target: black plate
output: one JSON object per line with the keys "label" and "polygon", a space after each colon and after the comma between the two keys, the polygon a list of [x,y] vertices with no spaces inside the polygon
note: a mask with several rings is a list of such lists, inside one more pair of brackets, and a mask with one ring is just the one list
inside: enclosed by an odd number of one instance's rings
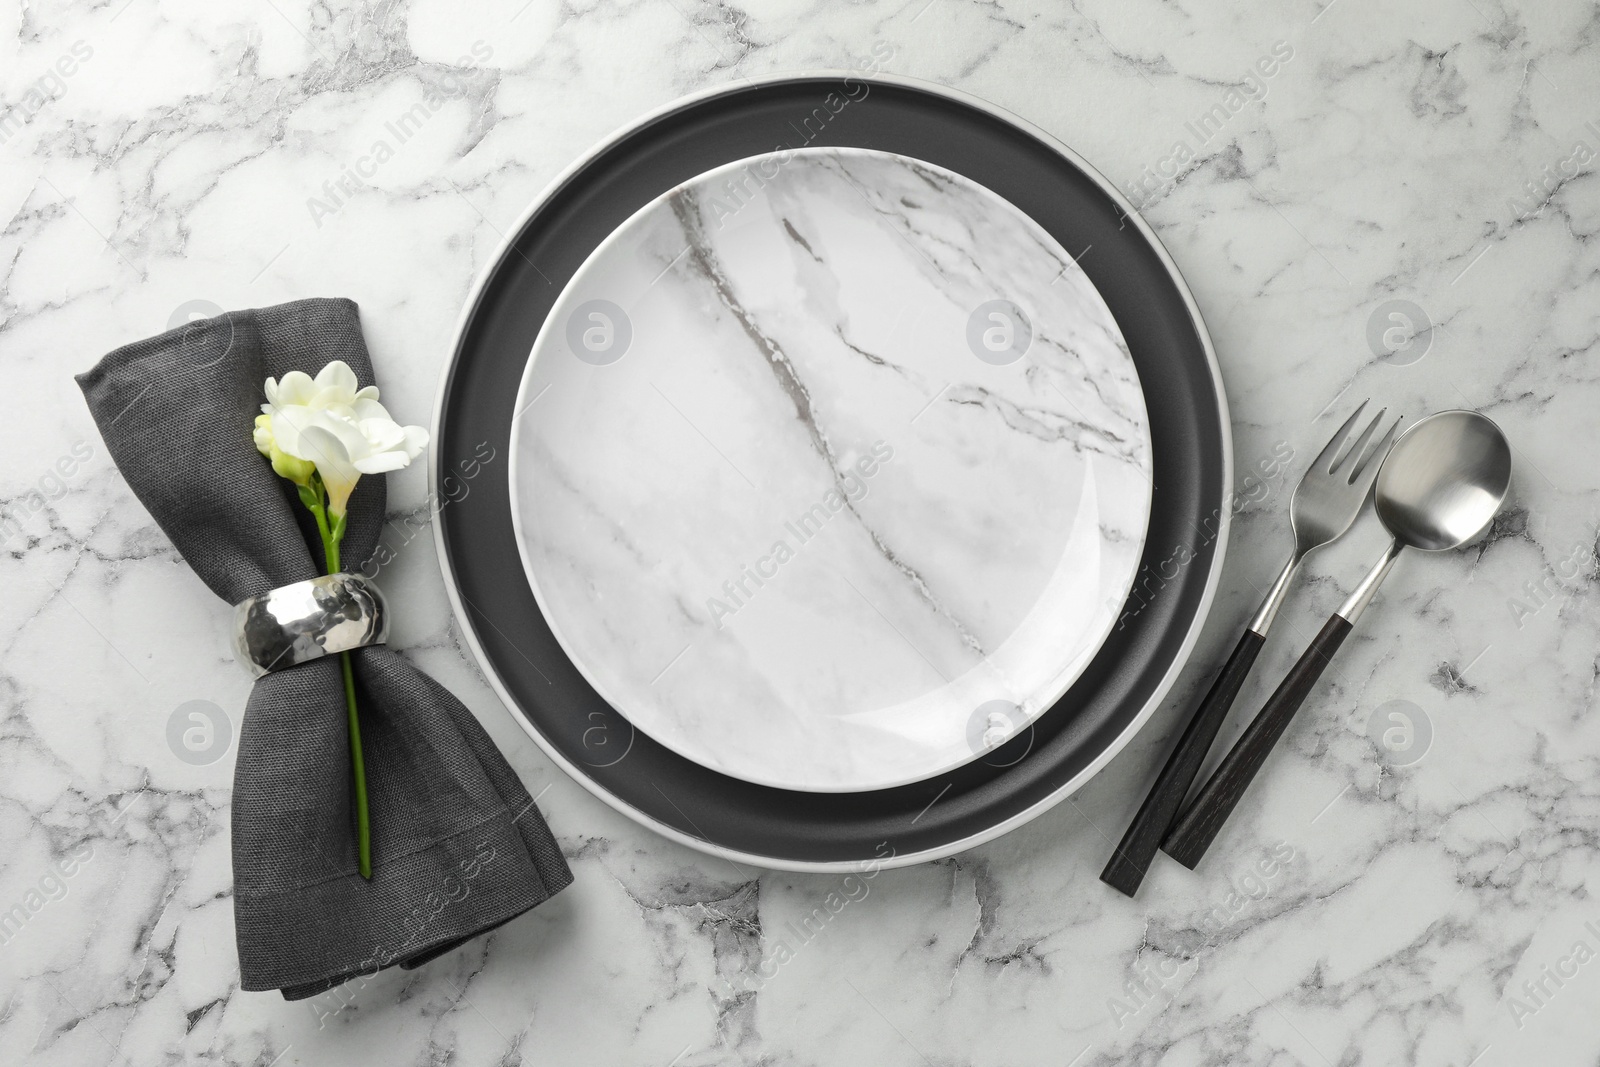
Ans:
{"label": "black plate", "polygon": [[[462,324],[436,412],[433,478],[441,500],[460,495],[444,480],[456,471],[478,470],[466,496],[440,510],[435,529],[457,614],[492,684],[552,758],[603,799],[652,828],[699,847],[779,868],[833,868],[880,857],[886,841],[899,862],[951,854],[1019,824],[1069,794],[1119,750],[1154,709],[1184,663],[1208,607],[1226,532],[1231,453],[1224,398],[1203,324],[1166,254],[1109,184],[1044,135],[971,98],[896,79],[807,75],[742,85],[680,103],[623,132],[569,172],[532,208],[481,280]],[[1082,677],[1033,727],[986,759],[924,782],[867,793],[827,794],[778,790],[724,776],[685,759],[638,732],[588,685],[555,640],[524,577],[511,520],[506,463],[514,399],[536,335],[561,289],[598,244],[637,209],[672,187],[720,164],[786,147],[851,146],[901,153],[954,170],[995,191],[1038,221],[1076,256],[1112,310],[1132,352],[1145,392],[1154,449],[1154,493],[1144,559],[1122,619]]]}

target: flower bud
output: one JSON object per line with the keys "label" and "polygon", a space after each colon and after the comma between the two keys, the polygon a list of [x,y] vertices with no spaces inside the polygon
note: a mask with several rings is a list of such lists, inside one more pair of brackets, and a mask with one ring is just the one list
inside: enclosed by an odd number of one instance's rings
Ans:
{"label": "flower bud", "polygon": [[272,416],[265,414],[257,416],[254,425],[252,435],[255,446],[262,454],[270,459],[273,470],[280,476],[299,486],[309,486],[316,470],[314,462],[297,458],[283,451],[277,444],[272,431]]}

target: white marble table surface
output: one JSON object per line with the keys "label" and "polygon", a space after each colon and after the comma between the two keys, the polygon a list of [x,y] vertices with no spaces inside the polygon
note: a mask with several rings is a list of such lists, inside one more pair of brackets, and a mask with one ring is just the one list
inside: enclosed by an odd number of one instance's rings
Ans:
{"label": "white marble table surface", "polygon": [[[1114,1064],[1594,1064],[1600,1056],[1600,722],[1589,715],[1600,670],[1596,546],[1600,299],[1600,13],[1592,3],[1472,0],[1198,3],[927,0],[737,6],[684,0],[326,3],[25,3],[0,12],[0,492],[5,540],[0,556],[0,1044],[5,1062],[37,1064]],[[1092,784],[1026,828],[952,860],[881,873],[811,937],[795,931],[842,879],[757,872],[686,850],[636,828],[551,767],[483,684],[450,617],[430,538],[413,538],[384,574],[400,612],[395,643],[473,706],[540,801],[577,874],[574,886],[527,917],[415,973],[387,973],[336,998],[295,1004],[238,990],[227,857],[232,748],[186,763],[166,740],[171,716],[193,700],[216,705],[236,729],[248,682],[227,654],[227,610],[188,572],[109,464],[70,376],[117,344],[164,330],[175,315],[328,294],[357,299],[391,410],[416,421],[429,413],[459,305],[505,229],[550,177],[610,130],[682,93],[772,72],[858,65],[880,57],[884,69],[984,95],[1060,136],[1138,198],[1198,296],[1229,384],[1242,500],[1214,617],[1169,706]],[[1131,902],[1095,877],[1173,730],[1176,698],[1192,696],[1275,570],[1284,543],[1285,476],[1252,477],[1292,446],[1301,464],[1350,403],[1373,394],[1407,412],[1474,405],[1501,421],[1518,453],[1513,505],[1482,546],[1404,561],[1199,874],[1164,863]],[[1380,538],[1371,527],[1310,569],[1245,694],[1253,705],[1353,582]],[[473,69],[381,163],[372,147],[462,57]],[[1368,724],[1399,707],[1430,727],[1408,751],[1379,757]],[[390,479],[396,518],[424,507],[424,476],[416,469]],[[1408,342],[1396,315],[1419,308],[1436,327]]]}

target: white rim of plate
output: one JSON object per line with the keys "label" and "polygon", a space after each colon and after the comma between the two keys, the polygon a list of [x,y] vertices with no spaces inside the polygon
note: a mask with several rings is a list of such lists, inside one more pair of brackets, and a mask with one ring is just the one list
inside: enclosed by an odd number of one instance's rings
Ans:
{"label": "white rim of plate", "polygon": [[[722,95],[737,86],[756,87],[803,78],[852,78],[870,84],[898,86],[939,96],[985,113],[1037,139],[1096,183],[1120,208],[1155,251],[1183,301],[1207,359],[1215,387],[1221,428],[1224,496],[1220,501],[1216,548],[1199,605],[1181,647],[1144,706],[1114,740],[1071,779],[1031,806],[985,829],[937,847],[893,855],[878,864],[885,868],[909,866],[954,855],[995,839],[1043,814],[1079,790],[1125,748],[1164,700],[1191,656],[1214,602],[1231,531],[1231,509],[1225,505],[1233,480],[1233,446],[1227,396],[1212,341],[1189,287],[1159,237],[1115,185],[1062,141],[1027,120],[973,95],[930,82],[895,75],[828,69],[771,74],[718,85],[675,99],[618,128],[562,170],[509,226],[475,280],[453,330],[449,357],[452,364],[491,276],[531,217],[580,170],[621,139],[686,106]],[[731,849],[680,831],[623,802],[573,764],[516,710],[517,704],[479,642],[461,597],[439,522],[432,523],[434,543],[452,612],[481,671],[511,717],[563,772],[611,808],[664,837],[702,853],[769,869],[805,873],[838,873],[858,870],[860,860],[800,861]],[[445,374],[437,391],[431,427],[433,442],[438,442],[449,375]],[[428,466],[429,492],[435,494],[442,476],[440,449],[433,448]]]}

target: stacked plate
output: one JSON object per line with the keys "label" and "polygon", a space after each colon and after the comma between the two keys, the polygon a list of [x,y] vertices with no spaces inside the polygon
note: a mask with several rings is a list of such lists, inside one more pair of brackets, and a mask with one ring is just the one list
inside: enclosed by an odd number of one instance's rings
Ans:
{"label": "stacked plate", "polygon": [[487,675],[536,741],[595,795],[663,834],[720,854],[782,869],[831,869],[944,856],[1000,834],[1062,799],[1108,761],[1154,709],[1184,662],[1208,606],[1226,534],[1230,452],[1223,394],[1203,324],[1167,256],[1114,190],[1061,145],[990,107],[941,89],[897,80],[815,75],[768,80],[683,101],[625,131],[569,171],[531,208],[479,284],[465,314],[436,415],[434,487],[446,501],[435,526],[457,613]]}

